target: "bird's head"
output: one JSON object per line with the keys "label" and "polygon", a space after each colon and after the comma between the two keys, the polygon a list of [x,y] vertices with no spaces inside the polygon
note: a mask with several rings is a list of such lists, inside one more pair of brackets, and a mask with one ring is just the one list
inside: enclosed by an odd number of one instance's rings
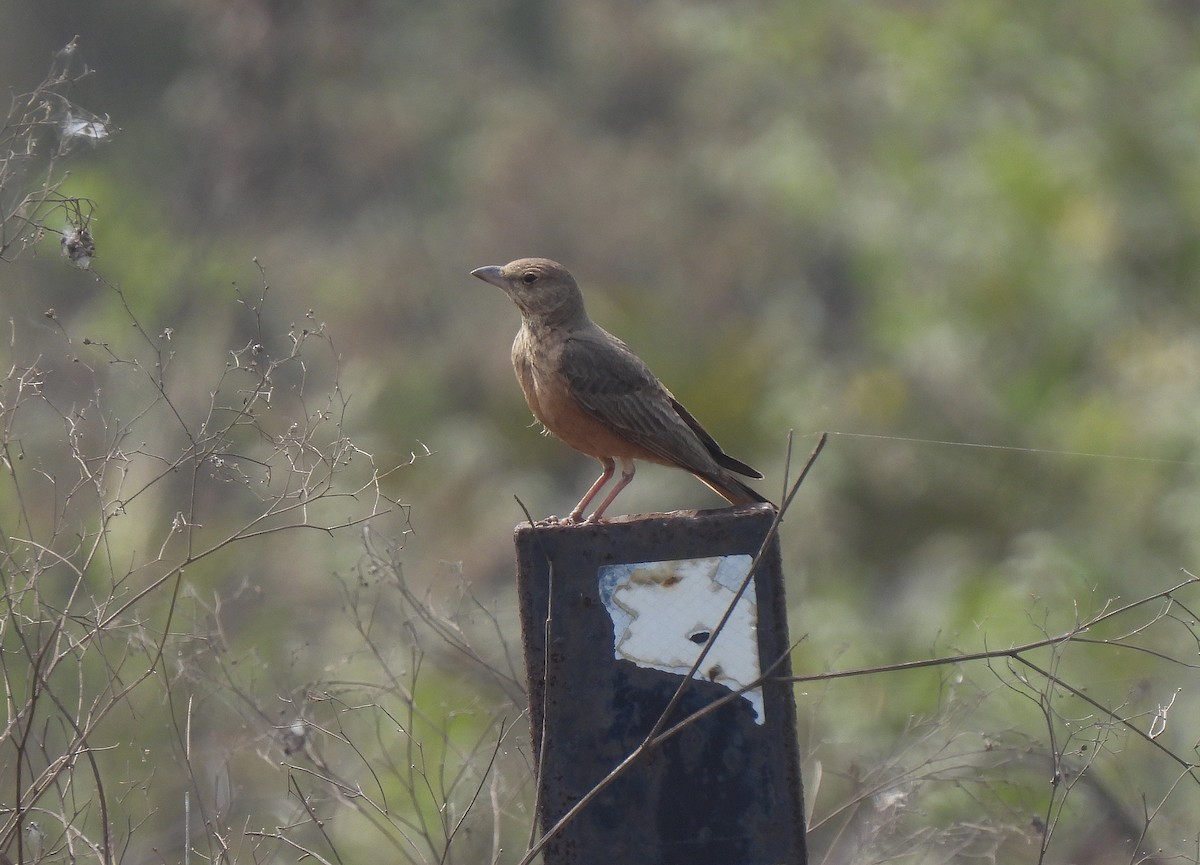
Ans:
{"label": "bird's head", "polygon": [[513,261],[503,266],[485,266],[472,271],[472,275],[503,290],[519,308],[527,321],[543,324],[570,324],[581,318],[586,319],[581,291],[574,278],[567,269],[555,261],[539,258],[527,258]]}

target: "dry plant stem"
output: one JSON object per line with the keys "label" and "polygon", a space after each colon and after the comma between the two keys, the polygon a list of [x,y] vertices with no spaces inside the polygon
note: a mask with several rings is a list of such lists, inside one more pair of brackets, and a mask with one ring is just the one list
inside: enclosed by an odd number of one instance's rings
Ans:
{"label": "dry plant stem", "polygon": [[[112,863],[116,854],[109,787],[94,754],[96,730],[144,683],[161,672],[177,614],[185,569],[239,542],[298,527],[327,532],[367,522],[395,505],[379,488],[381,476],[369,455],[354,447],[340,431],[346,404],[310,412],[283,439],[267,435],[258,420],[274,374],[284,363],[299,363],[308,376],[300,351],[308,335],[328,341],[319,329],[292,338],[288,352],[256,369],[251,397],[230,409],[221,404],[229,369],[210,393],[209,414],[197,427],[184,422],[169,383],[170,353],[143,328],[119,287],[111,286],[141,341],[150,348],[153,364],[117,354],[108,346],[88,339],[82,342],[106,354],[110,362],[134,367],[150,387],[149,401],[133,409],[132,418],[117,425],[102,411],[100,389],[85,407],[59,408],[42,389],[44,371],[14,363],[2,383],[16,391],[0,408],[0,453],[17,507],[17,532],[7,527],[0,535],[4,562],[29,575],[28,586],[4,594],[13,647],[29,666],[16,680],[6,666],[2,668],[9,720],[0,735],[15,748],[13,808],[0,828],[0,850],[14,850],[18,861],[28,861],[27,816],[51,791],[75,788],[73,771],[79,756],[86,758],[97,819],[97,844],[80,833],[71,814],[45,811],[62,823],[67,846],[86,844],[98,861]],[[232,458],[260,467],[271,482],[272,461],[286,461],[281,482],[266,488],[261,508],[238,528],[204,545],[195,514],[207,460]],[[125,514],[133,503],[169,476],[185,476],[178,512],[155,557],[121,571],[110,543],[111,521]],[[24,454],[13,449],[24,433],[15,423],[17,412],[34,399],[52,411],[66,427],[66,458],[79,475],[60,495],[61,483],[37,463],[19,471]],[[101,640],[112,632],[145,622],[128,620],[147,599],[158,596],[167,585],[171,586],[153,638],[145,640],[145,658],[133,672],[124,670],[134,643],[121,658],[108,658]],[[166,414],[167,426],[187,443],[175,455],[157,456],[144,447],[128,451],[121,444],[141,426],[155,422],[153,411]],[[55,495],[53,515],[45,525],[37,524],[23,479],[29,470],[50,483]],[[60,667],[73,659],[81,663],[87,653],[106,665],[108,685],[90,696],[82,665],[73,685],[65,685]],[[230,453],[226,442],[237,426],[249,427],[276,450],[265,460]],[[64,596],[51,604],[41,594],[36,576],[52,567],[69,574]],[[351,455],[366,459],[370,477],[344,492],[333,485]],[[314,503],[346,498],[356,505],[345,518],[321,521],[309,510]],[[92,410],[99,411],[105,442],[97,455],[86,450],[84,420]],[[110,592],[78,610],[88,574],[109,576]],[[123,489],[132,459],[155,468],[135,489]],[[69,739],[49,752],[41,741],[51,720],[61,724]],[[321,426],[339,423],[339,438],[327,449],[316,442]],[[122,588],[138,574],[161,568],[147,583],[127,595]],[[98,526],[83,533],[73,523],[94,510]],[[192,767],[189,729],[180,732],[186,767]],[[183,541],[177,561],[171,562],[167,547],[175,537]],[[76,342],[55,318],[58,332],[72,348]],[[203,795],[196,789],[196,801],[207,826]],[[36,606],[32,620],[19,591]],[[40,749],[45,766],[34,766]],[[168,705],[176,705],[168,688]]]}
{"label": "dry plant stem", "polygon": [[1161,812],[1167,801],[1182,782],[1190,773],[1185,771],[1178,776],[1152,810],[1147,810],[1145,801],[1143,798],[1143,823],[1139,834],[1133,846],[1133,852],[1130,858],[1130,865],[1134,865],[1137,860],[1138,851],[1142,848],[1146,840],[1151,824]]}
{"label": "dry plant stem", "polygon": [[[59,191],[67,176],[61,165],[69,155],[66,137],[61,140],[57,149],[52,149],[42,139],[42,131],[55,124],[55,117],[75,111],[77,107],[61,92],[91,73],[85,66],[77,75],[70,69],[72,57],[77,47],[77,37],[60,51],[45,78],[29,93],[13,97],[8,113],[0,125],[0,261],[9,261],[50,233],[61,234],[45,224],[59,209],[66,213],[66,221],[77,228],[86,228],[91,208],[87,200],[64,196]],[[40,176],[40,183],[25,176],[35,172]],[[33,185],[34,191],[22,194],[19,189]],[[15,201],[4,194],[11,189],[15,194]],[[42,151],[50,154],[43,162],[39,155]]]}
{"label": "dry plant stem", "polygon": [[495,745],[490,754],[486,767],[481,773],[479,783],[468,801],[461,814],[448,833],[439,863],[443,865],[448,861],[451,844],[481,794],[486,783],[491,774],[502,745],[507,734],[513,730],[516,725],[516,721],[505,729],[506,719],[502,718],[499,724],[499,733]]}
{"label": "dry plant stem", "polygon": [[[547,551],[542,547],[542,553],[546,561],[548,577],[548,605],[546,618],[544,622],[544,645],[550,647],[552,634],[554,585],[554,572],[553,563]],[[538,816],[541,806],[541,788],[540,777],[534,777],[534,801],[532,813],[534,818],[530,824],[526,850],[534,851],[534,841],[538,827]],[[542,711],[542,727],[539,732],[539,751],[536,765],[539,776],[544,764],[546,741],[546,712]],[[543,682],[549,681],[550,673],[550,654],[548,650],[544,655]],[[530,525],[535,526],[534,521],[529,510],[519,498],[514,497]],[[540,538],[535,534],[539,547],[541,547]]]}
{"label": "dry plant stem", "polygon": [[[902,664],[790,678],[795,682],[806,682],[959,663],[963,660],[983,660],[1007,688],[1036,704],[1045,723],[1048,746],[1044,754],[1051,764],[1049,796],[1039,818],[1033,821],[1039,837],[1039,862],[1047,861],[1054,834],[1066,814],[1066,800],[1077,787],[1084,787],[1106,804],[1111,823],[1116,819],[1124,836],[1138,839],[1131,862],[1136,861],[1143,844],[1158,850],[1149,840],[1150,823],[1162,812],[1167,800],[1185,778],[1200,786],[1199,764],[1170,750],[1156,738],[1162,729],[1145,731],[1131,718],[1121,715],[1063,679],[1057,670],[1061,655],[1055,650],[1047,667],[1029,660],[1026,653],[1036,649],[1056,649],[1074,642],[1136,650],[1193,670],[1198,666],[1133,644],[1127,640],[1157,623],[1174,620],[1191,630],[1196,618],[1176,594],[1200,581],[1186,570],[1187,580],[1148,597],[1094,615],[1063,634],[1004,649]],[[1153,811],[1147,811],[1139,821],[1124,811],[1120,801],[1089,768],[1102,750],[1100,741],[1085,737],[1085,744],[1091,745],[1081,763],[1073,764],[1065,758],[1071,741],[1077,738],[1077,733],[1068,732],[1066,740],[1060,741],[1059,730],[1060,713],[1054,708],[1055,691],[1062,691],[1088,705],[1106,719],[1103,727],[1130,731],[1180,766],[1182,770]],[[1080,633],[1156,602],[1163,604],[1144,621],[1106,639],[1077,637]],[[992,668],[993,659],[1003,659],[1015,683]],[[875,789],[857,795],[852,804],[858,804],[881,790]],[[1187,614],[1182,618],[1173,611],[1178,608]],[[850,828],[850,813],[842,829]],[[821,820],[826,823],[836,812]],[[891,781],[885,787],[895,788]]]}
{"label": "dry plant stem", "polygon": [[[551,827],[536,844],[532,844],[520,861],[520,865],[528,865],[556,835],[605,789],[624,773],[646,753],[666,738],[660,735],[669,718],[681,700],[695,673],[701,666],[709,650],[732,615],[733,609],[744,593],[766,554],[769,545],[778,532],[782,519],[827,441],[828,436],[823,432],[796,480],[784,498],[758,552],[752,562],[746,577],[732,599],[722,618],[709,637],[691,668],[683,678],[675,693],[641,744],[592,788]],[[672,729],[672,733],[678,731],[684,724],[692,722],[701,713],[697,713]],[[736,698],[735,693],[723,696],[722,701]]]}
{"label": "dry plant stem", "polygon": [[294,778],[289,778],[289,785],[309,816],[311,824],[315,826],[330,850],[336,862],[342,865],[342,860],[335,845],[326,830],[325,821],[321,820],[312,810],[308,800],[298,786]]}
{"label": "dry plant stem", "polygon": [[1047,681],[1061,688],[1094,708],[1110,720],[1120,725],[1142,739],[1181,767],[1185,773],[1200,785],[1200,775],[1196,771],[1200,768],[1200,764],[1185,760],[1163,745],[1156,739],[1131,722],[1057,676],[1022,657],[1014,657],[1015,660],[1037,673]]}
{"label": "dry plant stem", "polygon": [[1167,601],[1166,606],[1140,627],[1144,628],[1164,618],[1175,601],[1173,594],[1200,582],[1200,578],[1184,570],[1189,578],[1167,589],[1117,608],[1100,613],[1064,633],[1005,649],[991,650],[870,667],[790,677],[787,681],[798,683],[831,681],[837,679],[961,664],[966,662],[1008,659],[1034,671],[1047,682],[1060,687],[1127,729],[1175,762],[1196,782],[1200,784],[1200,764],[1186,760],[1168,749],[1148,733],[1048,670],[1042,668],[1023,656],[1035,650],[1075,642],[1139,650],[1187,668],[1196,668],[1200,666],[1115,640],[1080,639],[1079,635],[1101,624],[1159,600]]}
{"label": "dry plant stem", "polygon": [[[35,659],[23,632],[18,629],[18,636],[35,678],[27,706],[27,720],[18,748],[18,754],[25,754],[29,745],[28,738],[37,715],[38,696],[44,693],[76,735],[61,759],[43,772],[28,790],[24,789],[21,772],[23,761],[18,759],[15,776],[18,797],[14,820],[8,832],[0,837],[0,849],[7,847],[15,833],[19,855],[22,851],[24,816],[52,787],[62,772],[68,770],[76,755],[85,753],[92,769],[102,818],[102,847],[105,862],[111,861],[112,846],[108,816],[108,806],[103,780],[88,741],[89,736],[99,723],[139,685],[151,676],[160,664],[178,600],[179,582],[175,583],[161,637],[157,642],[152,660],[146,669],[102,704],[100,696],[87,713],[84,727],[77,719],[85,717],[82,712],[71,710],[63,704],[49,683],[49,677],[61,661],[104,632],[104,622],[89,632],[84,639],[76,642],[48,660],[47,655],[60,640],[75,597],[82,583],[84,569],[72,567],[69,562],[55,554],[59,564],[67,564],[76,577],[68,597]],[[88,557],[89,562],[104,531],[98,534]],[[30,546],[49,553],[48,548],[29,542]],[[17,613],[10,608],[10,618]]]}
{"label": "dry plant stem", "polygon": [[[838,830],[839,835],[851,826],[855,810],[864,802],[889,789],[895,788],[899,779],[894,776],[881,773],[869,786],[856,792],[854,797],[844,802],[818,821],[810,821],[806,824],[809,833],[840,817],[845,818]],[[905,772],[904,781],[936,778],[944,769],[938,766],[929,758],[922,758],[922,767],[924,771],[919,774]],[[921,740],[926,741],[936,739],[943,743],[939,746],[945,749],[944,730],[941,723],[935,722],[928,727]],[[806,789],[806,797],[819,795],[819,789]],[[838,841],[836,837],[825,849],[831,850],[837,846]],[[944,759],[958,761],[958,755],[951,753]],[[952,763],[948,769],[956,765]]]}
{"label": "dry plant stem", "polygon": [[[449,633],[432,608],[414,616],[410,609],[384,609],[380,603],[367,603],[360,593],[369,583],[393,593],[407,603],[416,601],[399,572],[397,561],[372,548],[368,534],[365,571],[360,564],[357,581],[341,580],[346,608],[366,657],[384,674],[378,686],[364,681],[322,681],[320,691],[313,683],[304,687],[307,700],[335,708],[332,725],[305,719],[304,726],[323,735],[310,739],[297,751],[303,759],[283,762],[293,776],[292,790],[304,790],[307,804],[292,825],[278,832],[298,830],[309,823],[311,813],[329,821],[319,802],[321,790],[333,790],[334,808],[348,806],[378,834],[396,861],[451,863],[458,848],[467,843],[466,830],[479,813],[484,787],[496,773],[496,764],[515,724],[500,719],[481,730],[474,743],[464,748],[454,743],[449,726],[430,715],[412,700],[418,681],[402,682],[384,642],[374,632],[383,627],[394,644],[394,624],[398,617],[406,631],[403,644],[409,647],[408,669],[419,678],[430,632],[437,640]],[[327,738],[356,757],[356,765],[369,772],[379,795],[364,791],[334,757],[323,754],[319,743]],[[374,733],[379,753],[369,753],[359,731],[341,723],[365,712],[377,714],[388,723],[376,723]],[[227,684],[249,706],[262,724],[279,728],[253,701],[253,696],[231,678]],[[337,689],[380,691],[378,701],[348,702],[337,696]],[[433,747],[415,731],[424,728],[435,728]],[[500,825],[493,825],[493,859],[499,846]],[[397,698],[402,711],[391,712],[386,698]],[[405,738],[403,743],[392,742],[386,734],[395,731]],[[463,666],[456,653],[450,657],[456,668]],[[419,624],[428,625],[428,630],[416,631]],[[386,579],[394,566],[394,579]],[[398,785],[404,796],[393,793]],[[497,807],[494,820],[503,815]]]}
{"label": "dry plant stem", "polygon": [[[1102,612],[1063,634],[1032,641],[1006,649],[989,650],[861,668],[804,675],[793,675],[787,680],[795,683],[816,682],[867,675],[948,665],[966,661],[985,660],[1012,657],[1036,649],[1054,646],[1068,642],[1083,642],[1099,645],[1113,645],[1146,653],[1185,667],[1200,668],[1200,664],[1191,664],[1142,647],[1123,644],[1110,640],[1098,640],[1083,638],[1079,635],[1101,623],[1122,615],[1157,600],[1166,600],[1173,604],[1180,603],[1170,596],[1185,588],[1200,583],[1200,578],[1184,570],[1189,578],[1166,589],[1118,608]],[[1143,628],[1166,616],[1165,609],[1154,615],[1151,621],[1139,627]]]}
{"label": "dry plant stem", "polygon": [[[428,600],[417,597],[403,579],[394,579],[393,584],[421,622],[431,629],[439,640],[452,652],[482,672],[516,702],[524,697],[524,690],[515,668],[512,656],[508,652],[501,626],[495,615],[473,596],[469,599],[474,608],[486,617],[498,642],[506,647],[505,658],[508,673],[497,669],[486,661],[454,618],[436,614]],[[369,533],[364,538],[368,559],[377,569],[400,574],[400,564],[373,549]],[[383,651],[373,643],[364,629],[365,624],[356,618],[355,627],[368,642],[383,666]],[[397,679],[393,679],[396,686],[403,688]]]}
{"label": "dry plant stem", "polygon": [[[1054,710],[1052,706],[1053,688],[1038,689],[1035,701],[1044,721],[1049,743],[1049,755],[1052,767],[1050,790],[1043,812],[1041,823],[1042,827],[1037,864],[1041,865],[1049,848],[1051,836],[1057,824],[1057,815],[1058,807],[1065,803],[1067,794],[1072,785],[1063,785],[1065,775],[1062,764],[1062,750],[1058,741]],[[1028,684],[1027,679],[1012,669],[1013,659],[1008,659],[1009,670],[1023,683]],[[1058,655],[1053,658],[1057,666]]]}
{"label": "dry plant stem", "polygon": [[[764,540],[752,562],[745,577],[731,600],[718,624],[714,627],[692,666],[684,676],[672,698],[646,737],[645,742],[649,742],[655,738],[679,704],[684,694],[693,682],[693,678],[723,630],[759,568],[771,542],[777,535],[784,515],[822,450],[827,440],[827,434],[822,434],[792,487],[785,498],[775,516]],[[791,449],[791,436],[789,432],[789,454]]]}

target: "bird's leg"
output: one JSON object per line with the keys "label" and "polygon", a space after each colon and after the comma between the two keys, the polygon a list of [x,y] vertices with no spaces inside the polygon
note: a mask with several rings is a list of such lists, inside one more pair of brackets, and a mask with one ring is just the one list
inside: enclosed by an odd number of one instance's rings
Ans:
{"label": "bird's leg", "polygon": [[600,520],[604,512],[618,495],[633,479],[635,471],[635,464],[633,458],[621,457],[622,470],[621,477],[607,496],[588,519],[588,523],[594,523]]}
{"label": "bird's leg", "polygon": [[567,518],[566,523],[578,523],[582,521],[583,511],[601,489],[612,477],[615,471],[615,462],[611,457],[599,458],[603,466],[603,472],[588,490]]}

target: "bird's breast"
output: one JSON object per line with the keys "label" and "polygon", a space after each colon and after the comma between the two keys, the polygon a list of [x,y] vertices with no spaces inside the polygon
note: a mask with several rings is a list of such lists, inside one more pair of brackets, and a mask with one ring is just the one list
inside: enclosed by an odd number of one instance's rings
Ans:
{"label": "bird's breast", "polygon": [[548,431],[573,448],[594,458],[621,457],[656,459],[653,455],[582,407],[573,394],[570,382],[561,369],[561,340],[538,340],[537,335],[523,328],[514,342],[512,357],[515,372],[531,411]]}

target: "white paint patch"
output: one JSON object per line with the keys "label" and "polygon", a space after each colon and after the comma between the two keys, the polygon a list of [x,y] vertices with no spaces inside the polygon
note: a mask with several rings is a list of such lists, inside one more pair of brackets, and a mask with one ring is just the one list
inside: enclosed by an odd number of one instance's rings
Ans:
{"label": "white paint patch", "polygon": [[[729,556],[603,566],[598,571],[600,597],[612,618],[615,642],[615,656],[643,667],[685,676],[707,640],[729,608],[753,561],[750,555]],[[714,681],[736,692],[761,675],[757,635],[757,610],[755,586],[752,579],[694,677]],[[758,725],[765,722],[761,687],[740,694],[752,705]]]}

